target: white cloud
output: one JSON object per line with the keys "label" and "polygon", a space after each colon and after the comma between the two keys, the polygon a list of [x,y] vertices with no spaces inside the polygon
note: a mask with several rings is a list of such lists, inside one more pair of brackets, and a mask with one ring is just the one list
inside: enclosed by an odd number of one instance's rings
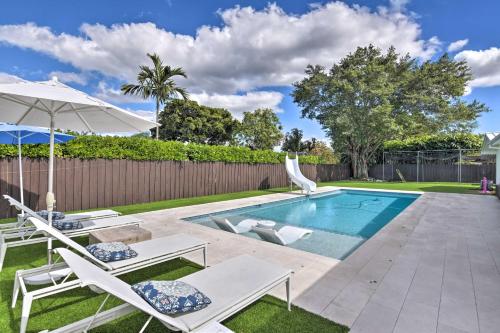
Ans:
{"label": "white cloud", "polygon": [[470,85],[466,85],[465,87],[463,96],[467,96],[471,94],[472,92],[472,87]]}
{"label": "white cloud", "polygon": [[467,39],[461,39],[463,40],[458,40],[454,42],[450,43],[447,49],[448,52],[454,52],[458,51],[462,49],[468,44],[469,40]]}
{"label": "white cloud", "polygon": [[469,50],[462,51],[455,56],[455,60],[465,60],[471,68],[473,75],[473,79],[470,85],[472,88],[477,87],[484,87],[500,85],[500,48],[493,47],[488,49],[475,51]]}
{"label": "white cloud", "polygon": [[191,99],[196,101],[201,104],[213,107],[222,107],[228,109],[234,117],[241,120],[243,117],[243,113],[249,111],[253,111],[258,108],[270,108],[277,112],[283,112],[278,106],[281,102],[284,96],[281,93],[272,91],[258,91],[256,92],[248,92],[243,95],[232,95],[212,94],[210,95],[206,93],[194,94],[190,96]]}
{"label": "white cloud", "polygon": [[[309,11],[301,15],[289,14],[273,3],[263,10],[256,10],[250,7],[236,7],[218,11],[223,22],[222,26],[201,26],[195,36],[176,34],[158,27],[152,23],[135,23],[106,26],[98,24],[83,24],[78,35],[64,33],[56,34],[49,28],[30,23],[18,25],[0,25],[0,42],[41,52],[69,64],[82,71],[97,71],[112,77],[128,81],[135,81],[139,65],[149,63],[146,52],[156,52],[169,64],[183,67],[189,76],[189,80],[179,79],[178,84],[186,87],[194,94],[234,94],[241,91],[253,90],[260,87],[289,85],[293,82],[302,78],[304,69],[308,63],[330,66],[357,47],[372,43],[384,49],[393,44],[399,52],[427,59],[439,49],[439,41],[435,38],[426,41],[421,38],[421,28],[412,16],[382,7],[375,11],[357,5],[351,6],[341,2],[332,2],[325,5],[311,6]],[[403,6],[407,1],[393,1],[393,5]]]}
{"label": "white cloud", "polygon": [[81,85],[86,85],[88,81],[88,79],[87,75],[83,73],[65,72],[58,71],[54,71],[48,74],[49,80],[53,77],[57,77],[57,78],[60,82],[67,83],[75,83]]}
{"label": "white cloud", "polygon": [[24,81],[23,79],[17,76],[3,72],[0,72],[0,83],[12,83]]}
{"label": "white cloud", "polygon": [[410,1],[411,0],[389,0],[391,6],[394,10],[399,11],[403,11]]}

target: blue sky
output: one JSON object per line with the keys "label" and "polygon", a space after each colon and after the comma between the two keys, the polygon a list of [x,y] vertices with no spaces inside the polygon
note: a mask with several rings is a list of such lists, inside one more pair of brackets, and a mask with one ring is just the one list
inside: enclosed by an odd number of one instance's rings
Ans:
{"label": "blue sky", "polygon": [[147,63],[145,52],[158,52],[168,63],[185,68],[190,78],[177,82],[187,87],[193,98],[204,104],[228,108],[236,117],[257,107],[271,107],[276,110],[286,130],[296,127],[303,129],[306,137],[325,137],[320,127],[315,121],[300,119],[300,111],[290,98],[291,83],[301,78],[307,63],[330,66],[358,46],[372,43],[384,49],[393,44],[402,53],[407,52],[422,59],[434,59],[449,49],[451,56],[468,61],[475,77],[466,100],[477,99],[487,104],[493,111],[479,118],[478,132],[500,130],[500,27],[496,21],[500,3],[493,0],[478,1],[450,0],[419,1],[415,0],[322,2],[312,1],[233,1],[171,0],[149,1],[26,1],[21,0],[6,2],[0,15],[0,83],[19,79],[44,80],[56,75],[63,82],[146,116],[151,116],[152,104],[120,96],[118,89],[121,83],[134,80],[138,64]]}

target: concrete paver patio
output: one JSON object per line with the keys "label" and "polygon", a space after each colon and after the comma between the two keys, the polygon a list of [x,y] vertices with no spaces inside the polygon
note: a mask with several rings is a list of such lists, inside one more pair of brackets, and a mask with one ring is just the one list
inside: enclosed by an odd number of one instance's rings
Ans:
{"label": "concrete paver patio", "polygon": [[[436,193],[426,193],[347,258],[342,261],[225,232],[181,220],[181,218],[239,207],[296,197],[297,193],[278,193],[264,196],[143,213],[135,215],[145,220],[144,227],[152,231],[154,237],[175,233],[187,233],[209,241],[208,261],[210,265],[240,254],[247,253],[292,268],[295,272],[292,282],[293,304],[350,327],[353,332],[498,332],[500,327],[500,202],[496,197],[488,196]],[[273,295],[284,299],[284,290],[274,290]],[[201,255],[194,255],[187,259],[201,263]],[[335,187],[323,187],[318,191],[330,191]]]}

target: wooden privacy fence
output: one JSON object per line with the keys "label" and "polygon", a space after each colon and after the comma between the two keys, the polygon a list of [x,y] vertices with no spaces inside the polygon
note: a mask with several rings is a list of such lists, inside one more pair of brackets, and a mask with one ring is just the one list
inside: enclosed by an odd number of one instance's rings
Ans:
{"label": "wooden privacy fence", "polygon": [[[418,173],[418,180],[426,182],[478,182],[484,177],[495,180],[495,163],[475,164],[462,164],[459,169],[457,165],[451,164],[438,164],[428,164],[424,166],[419,166]],[[398,181],[400,180],[395,169],[399,169],[404,177],[408,181],[417,181],[417,164],[397,164],[385,165],[385,171],[383,163],[372,166],[369,170],[369,176],[378,179],[383,179],[389,181],[395,180]]]}
{"label": "wooden privacy fence", "polygon": [[[107,160],[55,159],[54,189],[57,210],[64,211],[81,210],[174,199],[287,186],[288,182],[284,164],[255,164],[211,162]],[[45,209],[45,195],[47,191],[48,163],[46,159],[23,159],[24,196],[26,205],[33,209]],[[10,195],[16,198],[20,198],[18,161],[14,158],[0,160],[0,193]],[[347,165],[302,165],[301,169],[306,177],[318,181],[342,180],[350,178],[350,171]],[[0,200],[1,217],[15,216],[14,210],[9,208],[5,200]]]}

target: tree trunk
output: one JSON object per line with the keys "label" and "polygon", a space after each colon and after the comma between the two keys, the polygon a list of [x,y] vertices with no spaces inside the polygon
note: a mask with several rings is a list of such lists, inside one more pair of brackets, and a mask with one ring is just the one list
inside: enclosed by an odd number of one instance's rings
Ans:
{"label": "tree trunk", "polygon": [[351,166],[352,170],[353,178],[358,179],[363,179],[368,178],[368,166],[367,159],[364,155],[357,152],[358,151],[354,151],[350,153],[351,161]]}
{"label": "tree trunk", "polygon": [[155,120],[156,124],[156,140],[159,140],[159,127],[158,123],[159,115],[159,102],[157,99],[156,104],[156,116]]}

